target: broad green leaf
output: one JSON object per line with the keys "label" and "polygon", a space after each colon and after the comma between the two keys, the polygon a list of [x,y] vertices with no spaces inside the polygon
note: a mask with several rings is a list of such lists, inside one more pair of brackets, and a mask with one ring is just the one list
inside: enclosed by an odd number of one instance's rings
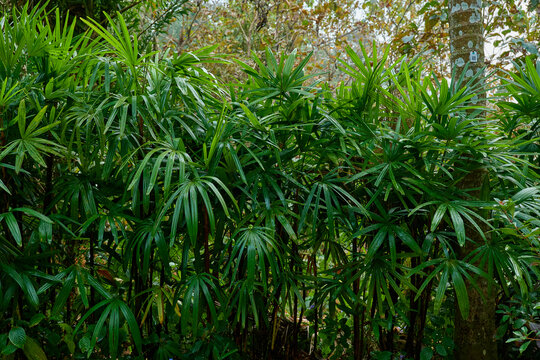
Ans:
{"label": "broad green leaf", "polygon": [[431,360],[433,356],[433,351],[432,349],[428,347],[425,347],[421,350],[420,355],[420,360]]}
{"label": "broad green leaf", "polygon": [[28,360],[47,360],[47,357],[43,349],[37,341],[30,337],[27,337],[23,349],[23,351],[25,355]]}
{"label": "broad green leaf", "polygon": [[22,349],[24,347],[27,340],[27,336],[25,330],[21,327],[13,327],[9,332],[9,339],[13,345],[17,347]]}

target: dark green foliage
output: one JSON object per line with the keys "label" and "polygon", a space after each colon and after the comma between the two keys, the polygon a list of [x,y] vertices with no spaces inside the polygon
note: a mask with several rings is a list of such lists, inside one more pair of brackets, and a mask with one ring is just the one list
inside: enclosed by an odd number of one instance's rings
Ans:
{"label": "dark green foliage", "polygon": [[[237,63],[250,76],[247,83],[227,88],[204,69],[205,62],[219,62],[211,47],[180,55],[144,52],[124,15],[84,21],[89,31],[75,36],[76,23],[56,12],[54,25],[46,21],[44,8],[2,14],[0,45],[0,353],[35,358],[181,358],[192,359],[291,358],[307,352],[336,360],[347,356],[389,358],[403,354],[413,358],[452,357],[453,302],[465,317],[469,309],[469,285],[478,276],[486,278],[494,296],[503,296],[500,339],[521,346],[510,330],[521,331],[522,320],[537,310],[532,303],[514,306],[510,298],[530,299],[538,282],[538,224],[539,204],[537,134],[539,95],[538,67],[529,60],[504,82],[509,101],[496,103],[503,111],[478,108],[474,100],[487,93],[424,73],[420,59],[403,59],[387,65],[388,52],[350,52],[342,67],[352,81],[332,92],[303,72],[309,58],[298,59],[295,53],[277,56],[268,49],[265,59],[253,58],[255,65]],[[481,167],[488,175],[481,191],[462,186],[464,177]],[[484,242],[465,258],[458,257],[459,249],[470,240],[470,231],[481,231]]]}

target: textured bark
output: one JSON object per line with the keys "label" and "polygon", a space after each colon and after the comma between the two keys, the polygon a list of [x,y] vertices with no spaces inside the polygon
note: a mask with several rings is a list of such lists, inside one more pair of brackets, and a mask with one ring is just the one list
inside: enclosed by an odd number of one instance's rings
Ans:
{"label": "textured bark", "polygon": [[[469,284],[467,288],[469,292],[470,311],[467,319],[463,318],[457,304],[455,314],[455,359],[497,360],[497,345],[494,337],[496,329],[495,320],[495,297],[488,293],[488,284],[485,279],[477,277],[480,293]],[[484,33],[481,0],[449,0],[449,11],[451,63],[452,69],[458,79],[463,74],[465,82],[476,73],[482,71],[484,64]],[[478,189],[468,193],[473,198],[479,198],[481,188],[487,176],[487,171],[481,168],[472,170],[458,185],[463,189]],[[460,250],[459,256],[464,257],[485,241],[481,235],[472,226],[467,225],[466,231],[470,240]],[[474,50],[476,54],[476,62],[471,61],[475,54],[471,54]],[[469,63],[464,75],[463,73],[467,63]],[[481,99],[476,105],[483,105]],[[478,81],[483,81],[481,76]]]}
{"label": "textured bark", "polygon": [[[497,345],[495,340],[496,326],[496,300],[493,291],[489,292],[488,282],[485,278],[477,276],[474,280],[477,282],[480,293],[468,284],[467,288],[469,293],[469,303],[470,307],[468,319],[463,319],[457,304],[455,312],[455,330],[454,341],[456,345],[455,356],[456,360],[474,359],[489,360],[497,360],[498,356]],[[474,250],[478,245],[490,240],[490,234],[485,232],[488,230],[484,224],[478,224],[485,233],[486,240],[483,239],[480,233],[470,225],[466,225],[467,236],[472,240],[466,242],[465,246],[461,248],[458,255],[462,258]],[[488,175],[487,171],[483,169],[479,169],[471,172],[460,184],[463,189],[480,188]],[[469,193],[475,198],[478,198],[480,191],[476,190]]]}
{"label": "textured bark", "polygon": [[484,63],[484,33],[481,0],[449,0],[449,32],[450,38],[451,62],[452,70],[455,71],[458,79],[465,67],[465,64],[471,60],[471,52],[475,51],[477,54],[477,61],[469,63],[468,69],[465,75],[465,80],[470,77],[475,73],[482,70]]}

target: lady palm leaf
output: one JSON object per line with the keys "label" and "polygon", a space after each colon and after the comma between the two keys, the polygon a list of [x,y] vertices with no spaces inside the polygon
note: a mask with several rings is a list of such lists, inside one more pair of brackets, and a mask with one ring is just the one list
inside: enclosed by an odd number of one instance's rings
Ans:
{"label": "lady palm leaf", "polygon": [[[91,184],[93,179],[89,176],[81,175],[78,176],[74,175],[69,175],[58,179],[56,187],[56,196],[51,205],[57,205],[64,209],[66,214],[70,213],[75,221],[81,220],[86,221],[90,218],[98,215],[98,204],[100,204],[100,197],[99,190],[96,186]],[[84,218],[80,215],[85,215],[85,218]]]}
{"label": "lady palm leaf", "polygon": [[[13,101],[14,97],[22,91],[19,87],[18,83],[11,84],[10,79],[6,77],[2,82],[0,88],[0,116],[3,116],[3,112],[8,105]],[[2,130],[4,130],[3,127],[5,125],[2,125]]]}
{"label": "lady palm leaf", "polygon": [[113,359],[116,358],[119,348],[119,332],[121,327],[120,318],[124,318],[131,335],[136,348],[140,354],[142,351],[142,340],[139,328],[135,318],[131,310],[122,300],[115,298],[110,298],[100,302],[91,308],[80,320],[74,331],[75,335],[86,319],[99,309],[103,309],[94,329],[92,339],[87,354],[88,358],[92,353],[96,345],[97,340],[101,331],[104,327],[107,320],[109,325],[108,329],[109,337],[109,351]]}
{"label": "lady palm leaf", "polygon": [[60,122],[55,122],[51,124],[39,127],[45,115],[47,108],[43,107],[28,125],[26,125],[26,110],[25,101],[20,102],[17,120],[20,136],[21,137],[8,143],[0,154],[0,161],[9,155],[15,155],[15,172],[18,173],[21,171],[24,159],[28,156],[38,164],[46,168],[46,164],[42,154],[46,154],[59,155],[64,148],[57,143],[40,137],[45,133],[50,131],[57,126]]}
{"label": "lady palm leaf", "polygon": [[65,305],[66,302],[71,295],[76,285],[83,304],[88,309],[89,304],[86,287],[86,279],[89,275],[87,271],[75,265],[74,265],[61,272],[52,278],[50,282],[41,287],[38,291],[40,293],[61,282],[62,286],[51,311],[51,316],[55,317],[59,315]]}
{"label": "lady palm leaf", "polygon": [[306,199],[304,207],[301,214],[298,227],[300,232],[307,220],[308,213],[311,213],[312,232],[315,233],[320,220],[319,211],[325,210],[329,232],[333,237],[336,232],[336,219],[342,215],[344,207],[348,207],[352,211],[364,214],[368,214],[363,205],[352,195],[339,185],[349,179],[340,179],[335,172],[331,172],[324,177],[321,181],[314,183],[310,192]]}
{"label": "lady palm leaf", "polygon": [[163,268],[168,270],[169,266],[169,248],[162,229],[154,230],[154,222],[150,219],[139,224],[135,229],[135,231],[131,238],[127,238],[127,246],[126,244],[124,259],[126,263],[136,259],[141,262],[138,264],[132,264],[132,266],[140,266],[140,270],[144,274],[148,272],[152,255],[155,249],[163,267]]}
{"label": "lady palm leaf", "polygon": [[[1,283],[6,290],[2,299],[2,306],[4,310],[11,301],[14,294],[12,287],[15,286],[20,289],[25,296],[29,304],[34,308],[38,308],[40,301],[33,282],[33,277],[25,271],[22,271],[7,264],[0,263],[0,268],[2,271],[2,275],[0,278]],[[10,278],[11,284],[5,281]]]}
{"label": "lady palm leaf", "polygon": [[[407,276],[408,270],[405,266],[399,264],[395,265],[384,255],[379,254],[369,259],[362,259],[362,261],[353,261],[346,265],[342,268],[338,269],[340,273],[332,280],[322,280],[323,285],[318,302],[321,303],[325,297],[330,296],[331,300],[340,298],[348,306],[342,308],[347,311],[351,311],[357,307],[359,302],[363,302],[367,309],[377,308],[380,316],[386,313],[386,307],[395,315],[396,310],[393,298],[398,298],[403,291],[408,290],[416,292],[415,288],[411,283]],[[358,280],[360,283],[358,293],[354,293],[351,286],[353,282]],[[359,294],[364,294],[362,299],[359,298]],[[393,297],[391,293],[397,294]],[[336,269],[331,271],[335,273]]]}
{"label": "lady palm leaf", "polygon": [[[466,87],[462,87],[454,94],[452,90],[452,85],[449,85],[446,79],[441,80],[440,82],[434,77],[435,82],[434,84],[433,79],[427,79],[423,80],[428,84],[421,87],[423,100],[431,115],[430,122],[440,123],[445,121],[452,112],[463,110],[462,107],[468,100],[472,99],[475,94],[470,92]],[[470,109],[476,108],[469,105],[467,108]],[[438,89],[434,88],[438,85]]]}
{"label": "lady palm leaf", "polygon": [[98,244],[101,245],[104,240],[109,240],[105,236],[109,231],[115,244],[119,244],[121,240],[128,237],[128,233],[127,231],[133,228],[135,219],[128,213],[128,208],[112,203],[114,204],[105,204],[109,206],[99,210],[99,212],[92,215],[81,225],[80,232],[81,234],[85,234],[88,230],[97,228],[97,236]]}
{"label": "lady palm leaf", "polygon": [[[346,52],[352,64],[350,64],[341,59],[342,66],[341,70],[350,76],[353,81],[350,87],[340,89],[340,96],[343,100],[343,105],[352,112],[356,114],[355,118],[364,126],[366,121],[371,122],[377,118],[377,114],[379,110],[377,105],[381,100],[381,88],[384,88],[384,83],[388,82],[393,67],[399,64],[400,60],[390,66],[385,66],[389,55],[389,48],[385,49],[381,56],[378,51],[374,42],[371,57],[367,52],[364,46],[360,43],[361,52],[361,56],[355,52],[351,47],[347,48]],[[370,130],[369,125],[366,129]]]}
{"label": "lady palm leaf", "polygon": [[231,239],[235,239],[229,259],[224,271],[227,275],[232,269],[232,279],[242,278],[247,282],[247,286],[256,282],[260,281],[266,293],[268,281],[267,279],[269,272],[275,277],[279,277],[280,269],[282,262],[280,250],[275,241],[269,233],[269,229],[258,227],[250,227],[248,228],[240,229],[235,233]]}
{"label": "lady palm leaf", "polygon": [[187,233],[193,245],[196,242],[198,233],[199,209],[201,205],[200,198],[208,214],[210,230],[213,234],[215,230],[215,217],[212,202],[210,196],[215,197],[220,205],[225,215],[229,216],[229,208],[226,203],[224,198],[218,187],[229,196],[232,203],[236,205],[233,195],[220,179],[208,176],[196,177],[190,180],[187,175],[183,182],[177,185],[176,189],[165,202],[159,214],[155,227],[159,225],[166,213],[170,210],[174,202],[173,213],[171,219],[171,230],[170,234],[171,242],[174,241],[178,225],[181,220],[185,221],[187,229]]}
{"label": "lady palm leaf", "polygon": [[[406,227],[393,223],[391,218],[387,218],[382,221],[366,227],[357,232],[354,236],[362,236],[370,233],[375,232],[371,241],[366,244],[368,248],[367,255],[367,259],[374,257],[378,252],[383,244],[386,244],[383,251],[388,250],[390,253],[391,262],[395,265],[397,258],[398,248],[397,240],[399,240],[415,253],[420,255],[421,251],[420,247],[416,241],[411,235]],[[376,218],[375,214],[373,217]]]}
{"label": "lady palm leaf", "polygon": [[200,326],[203,308],[206,307],[213,321],[217,321],[217,313],[215,301],[221,302],[221,295],[219,289],[216,285],[217,280],[210,275],[205,273],[194,275],[186,280],[180,291],[180,295],[182,304],[181,311],[181,320],[182,332],[186,335],[189,331],[193,336],[197,336],[200,330]]}
{"label": "lady palm leaf", "polygon": [[313,95],[309,92],[309,88],[304,88],[304,82],[314,76],[304,74],[304,68],[307,64],[311,56],[311,54],[301,60],[299,64],[295,67],[296,51],[288,55],[282,54],[279,61],[269,48],[266,51],[266,65],[254,54],[253,59],[257,65],[258,70],[240,61],[235,60],[251,78],[253,82],[252,86],[248,86],[248,93],[253,93],[257,94],[256,100],[250,103],[255,104],[276,98],[281,101],[291,101],[299,96],[306,97],[310,97]]}
{"label": "lady palm leaf", "polygon": [[117,12],[116,17],[118,19],[119,25],[115,24],[113,20],[109,15],[105,14],[113,33],[110,32],[95,20],[91,19],[88,20],[82,19],[82,21],[105,40],[109,45],[114,54],[118,56],[124,64],[128,66],[132,72],[132,76],[137,76],[136,68],[143,63],[145,59],[152,56],[152,53],[146,54],[142,56],[139,51],[137,38],[131,35],[128,29],[124,18],[121,13]]}
{"label": "lady palm leaf", "polygon": [[148,184],[145,195],[149,195],[160,179],[163,178],[163,189],[166,195],[169,192],[174,172],[178,170],[178,181],[183,182],[185,178],[186,164],[190,166],[192,165],[191,157],[187,154],[183,142],[179,137],[175,139],[169,139],[171,142],[162,142],[156,143],[157,147],[148,152],[139,164],[127,189],[130,190],[142,180],[140,178],[146,166],[150,164],[152,169],[149,179],[145,179]]}
{"label": "lady palm leaf", "polygon": [[0,214],[0,222],[3,222],[7,227],[11,236],[15,241],[18,246],[22,246],[23,242],[21,227],[16,217],[16,213],[23,213],[30,216],[41,220],[51,225],[53,222],[50,218],[30,208],[15,208],[5,213]]}
{"label": "lady palm leaf", "polygon": [[11,236],[19,246],[22,246],[22,238],[20,228],[18,223],[13,213],[12,212],[8,212],[6,213],[0,214],[0,221],[1,221],[6,224]]}
{"label": "lady palm leaf", "polygon": [[440,258],[434,260],[428,261],[413,270],[413,273],[429,267],[433,266],[434,268],[419,288],[416,297],[417,299],[430,282],[434,280],[437,275],[440,275],[439,283],[437,288],[434,303],[436,313],[440,310],[444,296],[450,284],[453,285],[455,293],[459,306],[460,311],[463,318],[467,318],[469,313],[469,301],[468,292],[465,283],[465,279],[479,292],[477,283],[469,273],[473,273],[487,278],[489,276],[477,267],[467,262],[451,258]]}
{"label": "lady palm leaf", "polygon": [[515,252],[512,242],[504,239],[494,239],[489,243],[484,244],[476,249],[474,253],[470,254],[470,262],[483,264],[487,269],[490,278],[497,278],[505,293],[509,294],[508,284],[510,283],[514,289],[519,289],[523,296],[527,295],[528,289],[533,287],[532,278],[527,270],[533,266],[535,256],[534,252],[526,251],[519,253]]}
{"label": "lady palm leaf", "polygon": [[486,202],[482,202],[461,200],[443,201],[433,200],[419,205],[411,211],[410,215],[427,206],[437,205],[433,213],[430,227],[430,231],[435,231],[440,225],[443,219],[453,227],[459,244],[462,247],[466,240],[466,230],[465,221],[472,226],[471,231],[473,227],[484,239],[485,237],[484,232],[474,218],[475,218],[485,225],[491,226],[483,217],[470,208],[488,206],[492,204]]}
{"label": "lady palm leaf", "polygon": [[8,14],[4,13],[0,22],[1,35],[0,36],[0,73],[6,82],[12,75],[14,78],[18,77],[23,66],[23,53],[25,49],[24,42],[21,35],[17,37],[17,29],[9,25]]}
{"label": "lady palm leaf", "polygon": [[[137,296],[143,296],[148,294],[144,304],[145,309],[140,323],[144,323],[149,316],[152,317],[152,311],[155,307],[157,310],[157,321],[162,325],[165,323],[166,319],[171,318],[172,313],[176,315],[181,315],[178,305],[174,303],[174,294],[171,287],[167,286],[154,286]],[[168,314],[167,311],[172,309],[175,310]]]}
{"label": "lady palm leaf", "polygon": [[261,321],[265,321],[266,319],[262,317],[262,311],[264,311],[265,292],[261,290],[261,284],[257,283],[253,283],[247,280],[240,280],[232,283],[232,288],[229,297],[228,310],[227,315],[232,315],[234,320],[233,324],[239,323],[244,330],[249,326],[249,320],[252,316],[255,323],[255,327],[259,328]]}

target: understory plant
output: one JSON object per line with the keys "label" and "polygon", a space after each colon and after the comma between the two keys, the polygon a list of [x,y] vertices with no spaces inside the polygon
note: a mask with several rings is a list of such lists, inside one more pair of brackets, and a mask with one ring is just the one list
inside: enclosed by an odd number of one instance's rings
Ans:
{"label": "understory plant", "polygon": [[[104,21],[60,17],[59,12],[25,8],[2,14],[0,44],[0,352],[4,358],[246,359],[297,358],[303,354],[334,359],[402,356],[411,359],[452,358],[454,316],[468,316],[472,290],[500,299],[500,343],[533,349],[537,306],[519,308],[509,299],[530,299],[538,288],[538,221],[540,193],[538,178],[538,121],[540,114],[540,68],[529,59],[504,79],[505,101],[488,98],[489,107],[476,106],[477,97],[490,97],[487,86],[473,78],[440,79],[424,70],[422,58],[403,58],[389,65],[389,50],[348,51],[341,68],[351,81],[332,90],[304,70],[309,60],[293,53],[277,55],[268,50],[264,59],[253,57],[253,63],[235,62],[249,77],[244,84],[224,84],[205,69],[205,64],[224,62],[209,46],[192,53],[146,52],[120,12]],[[469,188],[466,180],[480,168],[484,178],[482,188]],[[469,254],[461,250],[476,232],[482,239]],[[81,20],[88,31],[76,33]]]}

